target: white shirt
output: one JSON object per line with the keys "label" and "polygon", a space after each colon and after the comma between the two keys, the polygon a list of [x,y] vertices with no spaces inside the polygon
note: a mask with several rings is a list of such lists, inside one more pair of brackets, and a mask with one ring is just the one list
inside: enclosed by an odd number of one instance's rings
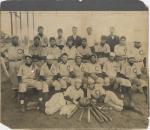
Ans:
{"label": "white shirt", "polygon": [[85,37],[87,38],[87,45],[90,47],[94,46],[96,42],[96,36],[92,34],[90,35],[87,34]]}

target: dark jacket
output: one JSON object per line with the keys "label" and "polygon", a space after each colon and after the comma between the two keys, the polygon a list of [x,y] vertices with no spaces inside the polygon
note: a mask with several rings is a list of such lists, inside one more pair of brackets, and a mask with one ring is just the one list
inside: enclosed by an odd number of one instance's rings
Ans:
{"label": "dark jacket", "polygon": [[110,34],[107,38],[107,41],[105,41],[109,44],[111,52],[114,52],[114,49],[115,45],[119,44],[119,36],[115,35],[113,39],[112,38]]}
{"label": "dark jacket", "polygon": [[72,35],[67,38],[69,38],[73,39],[73,45],[76,47],[80,46],[82,42],[81,37],[77,35],[75,40],[73,37],[73,35]]}

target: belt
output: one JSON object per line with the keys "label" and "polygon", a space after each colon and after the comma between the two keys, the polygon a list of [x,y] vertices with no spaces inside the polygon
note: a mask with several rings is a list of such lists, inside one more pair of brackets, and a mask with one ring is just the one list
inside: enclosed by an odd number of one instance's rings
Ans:
{"label": "belt", "polygon": [[144,62],[142,60],[138,60],[135,62]]}
{"label": "belt", "polygon": [[9,62],[15,62],[23,60],[21,59],[17,59],[15,60],[9,59]]}
{"label": "belt", "polygon": [[68,60],[75,60],[72,58],[68,58]]}

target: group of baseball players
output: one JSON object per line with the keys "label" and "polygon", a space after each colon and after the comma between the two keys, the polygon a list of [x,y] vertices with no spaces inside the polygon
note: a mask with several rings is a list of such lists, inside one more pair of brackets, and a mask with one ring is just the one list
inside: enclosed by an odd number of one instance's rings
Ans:
{"label": "group of baseball players", "polygon": [[[38,34],[34,37],[33,42],[27,49],[19,43],[19,37],[14,35],[11,39],[11,44],[7,47],[2,48],[1,53],[1,60],[7,59],[9,64],[9,69],[4,68],[4,72],[10,79],[13,90],[19,94],[19,100],[21,107],[21,111],[25,112],[27,103],[26,100],[26,93],[28,88],[32,87],[38,89],[38,108],[41,109],[44,107],[46,113],[52,114],[61,108],[61,114],[67,114],[63,111],[65,106],[70,103],[73,104],[83,103],[80,99],[85,98],[92,100],[96,103],[103,102],[113,107],[118,110],[122,110],[125,108],[130,108],[136,110],[134,106],[132,101],[133,93],[137,92],[144,93],[147,102],[147,93],[148,82],[143,78],[145,74],[144,68],[146,68],[146,54],[140,41],[134,41],[132,45],[129,45],[125,36],[118,37],[115,33],[115,28],[110,26],[110,35],[108,36],[103,35],[97,40],[94,35],[91,27],[87,27],[87,35],[83,37],[78,36],[78,28],[74,26],[72,29],[72,35],[65,39],[63,35],[63,30],[60,28],[57,30],[58,36],[57,38],[53,37],[47,38],[44,33],[44,27],[40,26],[37,28]],[[60,97],[62,97],[65,100],[60,100]]]}

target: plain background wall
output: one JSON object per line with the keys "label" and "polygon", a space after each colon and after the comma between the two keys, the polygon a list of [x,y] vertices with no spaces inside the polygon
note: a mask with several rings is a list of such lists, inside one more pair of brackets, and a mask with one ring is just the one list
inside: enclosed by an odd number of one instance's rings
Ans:
{"label": "plain background wall", "polygon": [[[116,34],[120,36],[125,35],[129,44],[136,40],[141,41],[144,45],[146,47],[148,40],[148,12],[144,11],[91,11],[59,11],[48,11],[46,12],[34,12],[34,30],[33,27],[33,12],[28,12],[29,16],[29,39],[32,40],[33,36],[36,35],[37,31],[37,27],[40,25],[44,27],[45,29],[45,35],[48,37],[53,36],[57,36],[57,29],[61,27],[64,31],[64,36],[66,37],[72,34],[72,26],[74,26],[78,27],[78,34],[82,36],[85,36],[86,32],[86,28],[89,26],[93,28],[93,32],[96,36],[98,41],[99,40],[101,35],[108,35],[109,33],[109,27],[113,25],[116,29]],[[6,33],[10,35],[10,16],[9,12],[1,12],[1,30]],[[22,12],[22,37],[27,36],[28,36],[27,29],[27,12]],[[20,23],[18,19],[16,23],[14,16],[13,19],[14,33],[20,36]],[[16,13],[19,15],[19,12]],[[16,24],[17,26],[14,25]]]}

